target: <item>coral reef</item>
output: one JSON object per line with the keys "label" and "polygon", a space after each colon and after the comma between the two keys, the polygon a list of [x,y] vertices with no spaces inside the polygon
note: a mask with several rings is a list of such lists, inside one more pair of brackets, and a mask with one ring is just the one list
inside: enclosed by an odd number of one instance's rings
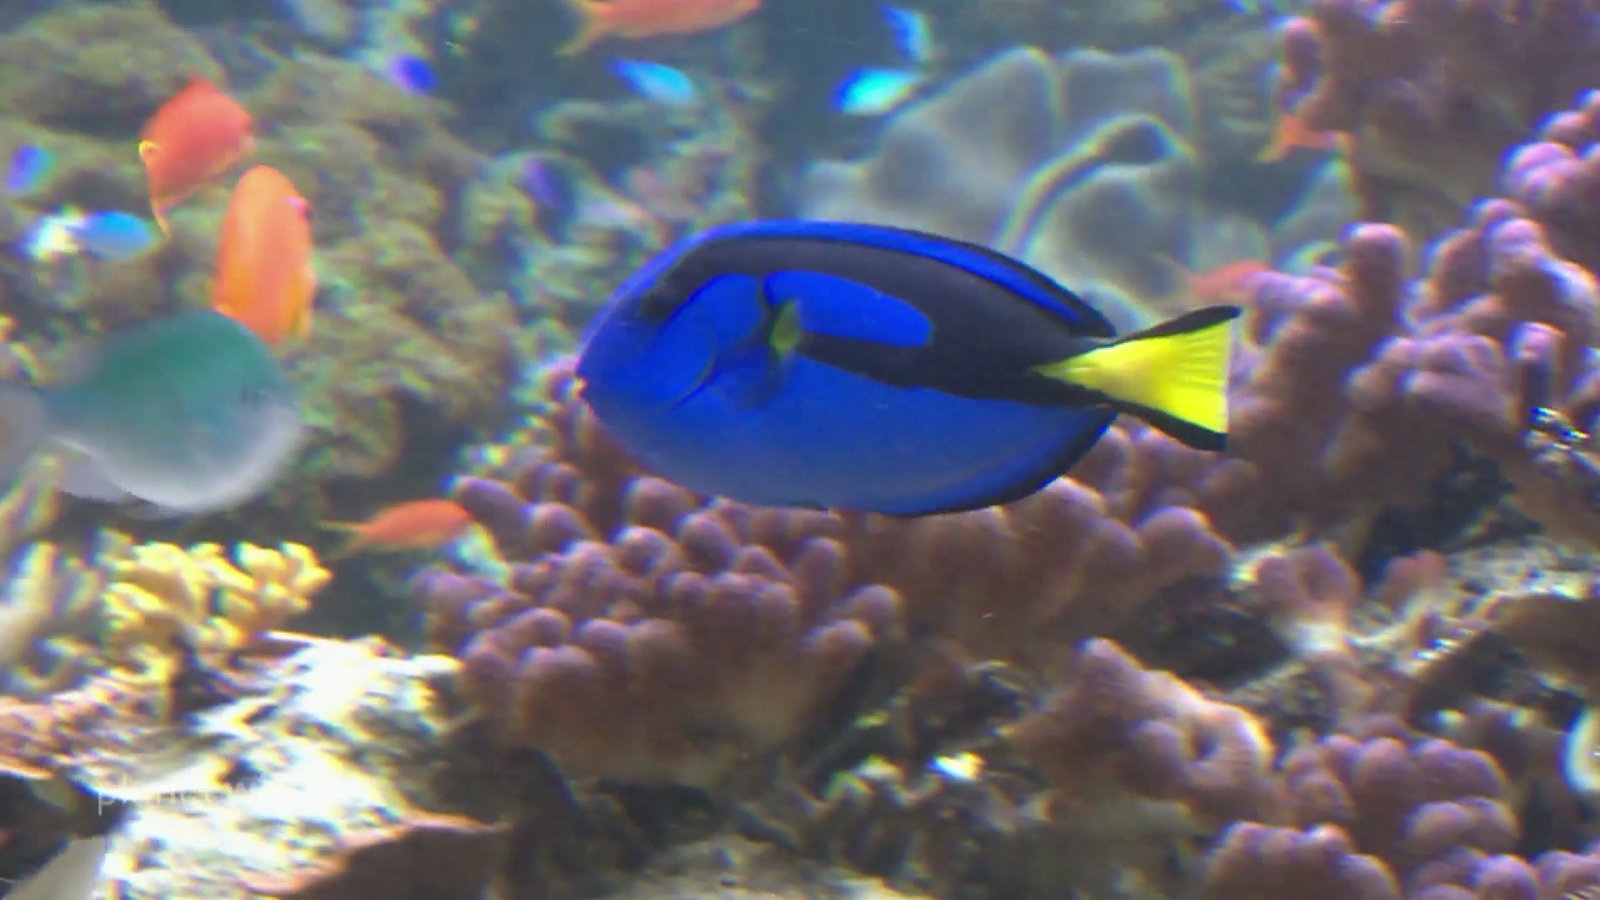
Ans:
{"label": "coral reef", "polygon": [[[917,521],[803,511],[768,510],[699,497],[638,472],[576,399],[569,368],[561,365],[548,379],[547,447],[519,466],[511,483],[466,477],[454,495],[490,533],[507,567],[502,580],[435,570],[417,581],[435,646],[463,657],[468,691],[513,742],[531,743],[582,773],[705,784],[732,759],[779,746],[799,733],[842,689],[870,646],[896,644],[902,627],[948,638],[958,654],[1004,658],[1044,672],[1059,664],[1071,642],[1123,624],[1150,598],[1193,579],[1219,581],[1231,551],[1201,514],[1162,490],[1167,473],[1149,459],[1167,442],[1137,428],[1110,434],[1078,475],[1010,507]],[[1104,582],[1118,585],[1114,597],[1101,592]]]}
{"label": "coral reef", "polygon": [[[443,49],[505,50],[527,33],[515,3],[292,5],[296,36],[247,25],[187,30],[193,7],[137,2],[61,5],[0,36],[0,55],[43,73],[0,85],[0,145],[51,145],[59,163],[43,184],[0,201],[0,241],[60,203],[141,210],[143,186],[127,135],[190,69],[231,84],[262,124],[258,156],[288,172],[315,206],[322,293],[313,337],[289,358],[312,407],[313,449],[254,530],[311,518],[331,499],[391,491],[373,476],[428,480],[491,413],[524,412],[451,488],[483,531],[412,581],[435,656],[278,632],[331,578],[305,546],[134,544],[115,535],[65,541],[48,466],[0,500],[0,545],[12,575],[0,612],[0,688],[48,697],[0,702],[0,879],[23,875],[82,829],[40,798],[66,784],[68,813],[105,798],[127,811],[112,832],[107,891],[123,897],[579,896],[725,893],[969,897],[1555,898],[1600,895],[1595,654],[1600,430],[1600,212],[1600,92],[1534,126],[1593,79],[1594,12],[1585,1],[1321,0],[1287,28],[1284,102],[1312,128],[1342,131],[1370,216],[1321,259],[1344,215],[1338,166],[1304,167],[1310,192],[1289,214],[1221,209],[1216,98],[1247,120],[1253,49],[1228,66],[1202,48],[979,52],[1015,21],[1070,21],[1066,6],[1009,0],[984,30],[941,46],[922,98],[886,120],[869,156],[812,165],[798,177],[799,214],[915,225],[1012,250],[1134,323],[1192,299],[1182,267],[1255,259],[1286,269],[1249,278],[1227,456],[1198,453],[1134,422],[1118,422],[1070,474],[1007,506],[918,520],[745,505],[686,492],[636,467],[580,403],[569,360],[545,367],[617,276],[688,229],[766,210],[762,120],[793,96],[747,52],[771,21],[756,20],[716,56],[675,56],[707,101],[664,109],[582,62],[523,96]],[[22,376],[73,336],[201,301],[221,187],[178,210],[173,240],[135,261],[0,261],[5,375]],[[1190,16],[1190,3],[1089,10],[1113,37]],[[436,95],[402,89],[385,70],[393,53],[430,55],[447,85]],[[1253,10],[1207,34],[1262,34],[1266,17]],[[509,114],[529,143],[484,133]],[[980,14],[936,7],[936,23]]]}
{"label": "coral reef", "polygon": [[[1175,259],[1202,270],[1237,259],[1289,260],[1303,253],[1300,244],[1327,240],[1332,234],[1308,235],[1292,216],[1269,229],[1251,219],[1209,206],[1200,182],[1201,165],[1192,143],[1198,120],[1188,71],[1179,57],[1156,48],[1118,55],[1082,50],[1052,58],[1035,49],[1017,49],[996,57],[931,98],[898,114],[885,128],[872,155],[858,162],[821,162],[809,168],[799,189],[799,211],[808,216],[910,226],[987,244],[1011,252],[1091,298],[1121,327],[1132,327],[1189,302]],[[1340,190],[1320,191],[1300,212],[1312,218],[1320,206],[1342,207]]]}
{"label": "coral reef", "polygon": [[[1596,717],[1578,705],[1592,700],[1592,566],[1596,534],[1593,361],[1597,308],[1588,196],[1600,100],[1586,98],[1509,157],[1503,198],[1479,202],[1462,226],[1431,246],[1421,276],[1408,278],[1414,242],[1393,225],[1365,224],[1348,232],[1339,268],[1261,275],[1248,302],[1247,338],[1230,390],[1235,419],[1228,459],[1195,454],[1138,425],[1117,425],[1069,476],[1009,507],[921,520],[755,509],[688,495],[636,470],[573,397],[568,368],[555,366],[527,456],[500,459],[499,479],[463,478],[455,493],[491,535],[498,556],[472,575],[435,570],[418,582],[437,647],[465,657],[475,704],[506,743],[543,749],[578,773],[710,784],[729,766],[715,743],[608,770],[592,758],[572,763],[571,735],[528,729],[514,692],[574,642],[621,688],[644,656],[627,623],[585,640],[566,610],[582,607],[632,624],[644,609],[697,610],[704,597],[687,589],[675,606],[660,584],[679,577],[696,586],[742,564],[766,578],[795,579],[799,550],[827,545],[828,599],[866,590],[896,598],[892,630],[874,622],[872,686],[822,692],[850,723],[801,716],[757,749],[782,750],[796,777],[771,787],[743,823],[749,834],[944,896],[1058,897],[1063,885],[1092,894],[1266,896],[1450,897],[1537,896],[1589,889],[1595,833],[1581,811]],[[1483,551],[1400,555],[1380,527],[1393,511],[1433,502],[1464,469],[1486,465],[1507,479],[1506,505],[1483,491],[1440,526],[1447,541],[1491,542]],[[593,719],[566,718],[560,730],[597,735],[623,707],[590,699]],[[1512,544],[1496,533],[1513,506],[1547,541]],[[740,612],[754,618],[772,586],[750,578]],[[727,657],[720,648],[702,650],[705,672]],[[793,741],[799,722],[815,723],[813,740]]]}
{"label": "coral reef", "polygon": [[285,544],[279,551],[243,543],[235,548],[236,563],[229,560],[218,544],[200,544],[186,549],[172,544],[152,543],[134,546],[122,557],[110,562],[103,594],[104,615],[103,654],[113,670],[144,684],[169,685],[189,654],[220,665],[232,655],[244,650],[310,607],[311,598],[331,580],[331,573],[320,566],[313,551],[301,544]]}
{"label": "coral reef", "polygon": [[481,897],[496,863],[502,829],[466,817],[426,814],[409,815],[395,825],[363,831],[343,838],[332,859],[288,876],[248,878],[245,886],[254,893],[289,900],[349,900],[370,896],[424,896],[450,900],[474,900]]}
{"label": "coral reef", "polygon": [[[303,522],[318,515],[328,484],[400,471],[461,438],[476,420],[493,412],[510,377],[514,307],[491,272],[462,266],[490,252],[470,242],[500,238],[457,231],[453,207],[479,177],[484,158],[451,135],[427,99],[409,94],[362,64],[308,50],[261,81],[233,88],[258,123],[256,159],[284,170],[312,205],[321,292],[311,341],[292,355],[290,366],[305,393],[313,439],[295,474],[273,501],[281,518]],[[69,5],[42,14],[0,37],[0,58],[30,76],[8,78],[0,97],[0,146],[44,146],[56,161],[50,178],[25,196],[9,196],[0,217],[0,241],[17,246],[36,217],[69,202],[83,208],[141,211],[149,206],[134,143],[143,119],[194,72],[228,85],[222,66],[193,34],[172,24],[153,1],[109,5]],[[51,265],[11,259],[4,265],[19,339],[48,356],[64,343],[80,343],[85,332],[116,327],[176,308],[203,304],[228,178],[224,178],[176,211],[172,238],[137,259],[112,262],[76,257]]]}
{"label": "coral reef", "polygon": [[381,645],[302,638],[289,654],[260,671],[254,687],[237,700],[194,714],[182,728],[167,728],[135,754],[101,753],[77,763],[77,776],[100,794],[131,803],[129,821],[114,836],[104,875],[124,898],[188,896],[249,897],[246,880],[271,876],[295,880],[295,872],[351,855],[350,870],[365,869],[354,835],[386,827],[400,833],[433,820],[427,814],[460,814],[447,800],[433,795],[431,776],[452,710],[444,688],[454,664],[436,657],[405,658]]}
{"label": "coral reef", "polygon": [[1522,141],[1543,117],[1562,109],[1600,77],[1595,61],[1600,42],[1595,5],[1587,0],[1544,0],[1520,6],[1498,3],[1355,0],[1332,0],[1312,5],[1309,14],[1284,28],[1282,92],[1311,131],[1338,131],[1352,136],[1350,160],[1364,205],[1361,214],[1366,220],[1394,222],[1420,240],[1454,224],[1468,204],[1493,190],[1504,152]]}

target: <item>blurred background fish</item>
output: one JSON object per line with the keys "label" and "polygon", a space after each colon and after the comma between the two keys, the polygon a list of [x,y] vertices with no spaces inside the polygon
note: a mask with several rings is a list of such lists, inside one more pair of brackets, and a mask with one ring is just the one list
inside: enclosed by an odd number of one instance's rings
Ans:
{"label": "blurred background fish", "polygon": [[578,32],[559,52],[564,55],[580,53],[599,41],[613,38],[639,38],[663,35],[682,35],[717,29],[736,22],[760,8],[762,0],[566,0],[580,21]]}
{"label": "blurred background fish", "polygon": [[12,194],[28,194],[38,189],[48,178],[54,167],[54,156],[49,150],[30,144],[16,148],[11,157],[5,181],[5,192]]}
{"label": "blurred background fish", "polygon": [[933,58],[933,41],[930,25],[926,15],[919,11],[899,6],[886,5],[881,8],[893,32],[896,44],[908,63],[918,66],[927,65]]}
{"label": "blurred background fish", "polygon": [[680,107],[692,106],[700,101],[700,96],[692,78],[684,71],[668,65],[645,61],[620,59],[613,62],[613,70],[636,91],[643,96],[662,105]]}
{"label": "blurred background fish", "polygon": [[234,99],[203,78],[194,77],[187,86],[165,102],[146,123],[140,135],[139,154],[147,172],[152,213],[163,232],[167,230],[165,213],[204,185],[227,171],[251,152],[254,145],[253,122],[248,112]]}
{"label": "blurred background fish", "polygon": [[37,262],[84,254],[103,260],[117,262],[130,260],[141,256],[155,246],[157,237],[148,220],[133,214],[120,211],[84,212],[68,206],[57,212],[42,216],[32,227],[25,245],[25,253]]}
{"label": "blurred background fish", "polygon": [[890,112],[911,98],[924,81],[923,74],[912,70],[879,68],[867,68],[852,74],[840,86],[835,98],[836,108],[845,115],[858,116],[880,116]]}
{"label": "blurred background fish", "polygon": [[647,469],[692,490],[764,505],[855,509],[907,516],[951,512],[1010,502],[1032,493],[1071,467],[1121,412],[1131,413],[1193,448],[1221,450],[1227,431],[1226,385],[1234,306],[1207,307],[1120,339],[1104,316],[1041,273],[986,248],[916,232],[852,223],[771,220],[712,228],[658,257],[626,282],[593,324],[576,366],[584,397],[605,425]]}
{"label": "blurred background fish", "polygon": [[390,81],[409,93],[422,94],[433,94],[438,88],[438,77],[433,67],[425,58],[412,54],[400,54],[391,59],[386,68],[386,74]]}
{"label": "blurred background fish", "polygon": [[82,215],[70,228],[73,238],[81,251],[101,259],[113,261],[125,261],[138,257],[151,249],[156,243],[157,235],[149,220],[131,213],[120,211],[106,211]]}
{"label": "blurred background fish", "polygon": [[302,338],[309,333],[317,281],[312,262],[312,241],[308,203],[284,174],[268,166],[256,166],[247,171],[236,184],[223,219],[212,288],[212,308],[240,322],[270,346],[277,347],[290,338]]}
{"label": "blurred background fish", "polygon": [[349,537],[345,544],[331,553],[329,558],[338,558],[364,551],[398,551],[435,549],[463,535],[475,523],[470,514],[455,501],[443,499],[423,499],[398,503],[384,508],[363,522],[323,522],[324,527],[346,533]]}
{"label": "blurred background fish", "polygon": [[236,506],[266,490],[298,448],[303,431],[295,393],[268,347],[242,325],[218,313],[202,310],[182,313],[110,336],[96,347],[83,351],[58,381],[41,387],[10,385],[0,391],[1,473],[15,472],[37,452],[61,453],[69,466],[62,490],[76,496],[108,502],[130,503],[165,514],[197,514]]}

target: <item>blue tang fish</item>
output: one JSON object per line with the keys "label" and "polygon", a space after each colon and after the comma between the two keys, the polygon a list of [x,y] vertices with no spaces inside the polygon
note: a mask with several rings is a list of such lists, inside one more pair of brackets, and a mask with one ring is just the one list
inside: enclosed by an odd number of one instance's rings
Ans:
{"label": "blue tang fish", "polygon": [[1208,307],[1120,339],[1105,317],[1046,276],[992,249],[927,234],[871,225],[805,221],[761,221],[710,228],[651,261],[624,284],[589,328],[576,366],[583,396],[602,422],[645,467],[692,490],[763,505],[853,509],[908,516],[960,511],[1013,501],[1038,490],[1083,457],[1120,411],[1133,414],[1190,446],[1221,451],[1227,430],[1226,380],[1235,306]]}
{"label": "blue tang fish", "polygon": [[107,337],[98,347],[82,353],[69,373],[43,388],[9,384],[0,389],[0,476],[18,470],[36,452],[59,454],[66,463],[63,491],[88,499],[126,503],[146,513],[192,514],[228,508],[247,501],[269,488],[299,447],[304,431],[296,393],[272,351],[244,325],[210,309],[185,312]]}

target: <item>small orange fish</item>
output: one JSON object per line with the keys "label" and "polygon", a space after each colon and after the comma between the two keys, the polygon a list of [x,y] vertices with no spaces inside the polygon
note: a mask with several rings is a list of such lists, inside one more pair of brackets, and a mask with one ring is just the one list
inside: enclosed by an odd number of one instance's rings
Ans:
{"label": "small orange fish", "polygon": [[308,204],[287,177],[272,167],[257,165],[246,172],[236,184],[223,219],[212,291],[212,308],[244,324],[270,346],[277,346],[290,337],[302,338],[309,333],[316,279],[311,260],[312,244]]}
{"label": "small orange fish", "polygon": [[337,558],[363,550],[429,550],[460,537],[474,522],[466,510],[453,501],[440,499],[426,499],[399,503],[382,509],[367,521],[356,523],[326,522],[325,527],[349,532],[351,540],[328,558]]}
{"label": "small orange fish", "polygon": [[761,8],[761,0],[566,0],[578,16],[581,24],[577,35],[560,50],[561,55],[576,54],[607,38],[639,38],[656,36],[689,34],[724,27]]}
{"label": "small orange fish", "polygon": [[1163,256],[1166,261],[1184,275],[1185,285],[1183,289],[1184,299],[1198,305],[1235,304],[1243,302],[1249,298],[1249,291],[1256,276],[1272,270],[1266,262],[1247,259],[1231,261],[1204,271],[1196,271],[1174,258]]}
{"label": "small orange fish", "polygon": [[139,153],[147,172],[153,215],[165,234],[170,232],[164,214],[209,181],[216,178],[253,151],[252,117],[239,103],[206,80],[196,75],[188,85],[168,100],[151,116],[140,134]]}
{"label": "small orange fish", "polygon": [[1310,130],[1299,115],[1291,111],[1285,111],[1279,114],[1269,145],[1257,156],[1257,162],[1267,163],[1282,161],[1293,150],[1300,149],[1323,151],[1339,148],[1341,133],[1334,131],[1318,132]]}

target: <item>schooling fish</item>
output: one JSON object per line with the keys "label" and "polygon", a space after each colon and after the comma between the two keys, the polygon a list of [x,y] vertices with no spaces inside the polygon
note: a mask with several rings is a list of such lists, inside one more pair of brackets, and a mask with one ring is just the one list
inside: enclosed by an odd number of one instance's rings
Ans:
{"label": "schooling fish", "polygon": [[79,359],[71,374],[43,388],[12,385],[0,389],[0,473],[17,471],[36,451],[61,453],[69,466],[61,489],[77,496],[110,502],[134,501],[167,513],[193,514],[236,506],[265,491],[298,448],[303,430],[294,391],[269,348],[244,326],[214,311],[197,309],[109,337],[101,346]]}
{"label": "schooling fish", "polygon": [[236,101],[203,78],[194,77],[188,85],[164,103],[144,126],[138,147],[148,176],[152,213],[164,233],[168,231],[165,213],[207,183],[232,167],[253,150],[253,124],[249,113]]}
{"label": "schooling fish", "polygon": [[1041,273],[987,248],[927,234],[870,225],[805,221],[767,221],[716,227],[655,258],[623,285],[589,328],[576,369],[584,396],[602,422],[649,469],[690,489],[758,504],[863,510],[916,516],[984,507],[1025,497],[1068,469],[1091,447],[1119,412],[1129,412],[1192,447],[1220,451],[1227,431],[1226,383],[1234,306],[1208,307],[1121,339],[1101,314]]}
{"label": "schooling fish", "polygon": [[734,23],[760,8],[762,0],[565,0],[581,21],[579,31],[559,52],[562,56],[576,54],[603,40],[614,37],[634,39],[654,36],[691,34],[723,27]]}
{"label": "schooling fish", "polygon": [[308,215],[309,205],[285,175],[269,166],[254,166],[242,176],[235,187],[224,216],[212,290],[212,308],[242,323],[270,346],[277,347],[287,339],[304,337],[309,331],[317,280],[312,265],[312,239]]}

